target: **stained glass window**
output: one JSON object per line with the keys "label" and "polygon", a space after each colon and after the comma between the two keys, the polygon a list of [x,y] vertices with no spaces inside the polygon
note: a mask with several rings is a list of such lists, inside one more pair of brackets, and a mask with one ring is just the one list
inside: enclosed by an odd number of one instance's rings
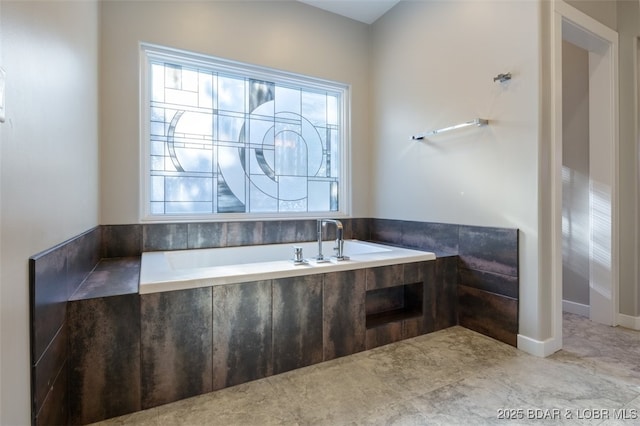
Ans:
{"label": "stained glass window", "polygon": [[145,146],[147,179],[145,190],[148,215],[199,215],[229,213],[291,213],[338,212],[346,195],[344,164],[347,147],[345,121],[348,97],[348,86],[187,53],[182,56],[172,49],[169,56],[161,50],[143,46],[143,53],[146,59],[142,82],[147,91],[143,105],[148,130],[143,137]]}

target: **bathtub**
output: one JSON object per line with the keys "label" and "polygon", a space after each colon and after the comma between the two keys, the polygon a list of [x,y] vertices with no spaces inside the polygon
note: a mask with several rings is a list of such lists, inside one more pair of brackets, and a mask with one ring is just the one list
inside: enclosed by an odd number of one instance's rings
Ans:
{"label": "bathtub", "polygon": [[[142,254],[139,293],[143,294],[254,281],[341,271],[431,260],[435,259],[435,253],[408,249],[355,240],[345,240],[344,253],[350,260],[337,261],[332,257],[329,262],[318,262],[312,259],[318,254],[318,242],[259,245],[205,249],[182,250],[158,252],[146,252]],[[308,262],[301,264],[293,263],[294,247],[302,247],[304,257]],[[324,241],[322,253],[326,256],[333,254],[334,241]]]}

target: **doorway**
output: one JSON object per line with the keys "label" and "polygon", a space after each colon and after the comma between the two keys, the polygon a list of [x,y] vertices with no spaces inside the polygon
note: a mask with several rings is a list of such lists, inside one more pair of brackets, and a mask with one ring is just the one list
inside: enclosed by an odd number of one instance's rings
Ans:
{"label": "doorway", "polygon": [[589,51],[563,39],[562,48],[562,229],[562,299],[563,311],[590,318],[590,214],[589,164],[590,160],[589,117]]}
{"label": "doorway", "polygon": [[[554,23],[555,81],[554,98],[557,105],[554,128],[556,158],[552,172],[554,185],[553,234],[555,251],[553,265],[553,289],[556,301],[553,311],[554,336],[561,342],[563,303],[564,297],[578,297],[576,304],[584,308],[581,313],[596,322],[608,325],[616,325],[618,312],[618,266],[615,261],[618,244],[618,179],[617,175],[618,149],[618,94],[617,65],[618,37],[617,33],[567,4],[555,1]],[[563,91],[562,81],[583,86],[581,95]],[[568,57],[577,60],[580,68],[564,68],[562,60]],[[565,288],[565,278],[568,287],[576,283],[581,286],[580,290]],[[566,77],[565,72],[577,72],[576,80]],[[568,96],[566,106],[563,95]]]}

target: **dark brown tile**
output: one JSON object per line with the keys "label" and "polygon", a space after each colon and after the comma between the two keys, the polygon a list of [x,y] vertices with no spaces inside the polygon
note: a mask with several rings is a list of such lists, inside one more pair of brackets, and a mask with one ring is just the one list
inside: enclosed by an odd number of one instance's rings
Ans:
{"label": "dark brown tile", "polygon": [[30,260],[30,286],[31,326],[32,342],[31,347],[33,365],[39,359],[64,322],[66,314],[68,285],[67,260],[67,245],[56,248],[43,254],[34,256]]}
{"label": "dark brown tile", "polygon": [[140,295],[141,313],[141,339],[142,409],[148,408],[212,391],[212,289],[210,287]]}
{"label": "dark brown tile", "polygon": [[403,264],[403,282],[406,284],[421,282],[424,280],[424,272],[425,262],[414,262],[412,263],[407,263]]}
{"label": "dark brown tile", "polygon": [[68,259],[68,272],[69,274],[67,286],[67,293],[68,297],[74,293],[100,260],[101,256],[101,230],[99,226],[82,234],[68,242],[68,249],[67,253]]}
{"label": "dark brown tile", "polygon": [[423,274],[424,280],[422,284],[423,286],[423,308],[422,328],[416,328],[420,335],[432,332],[436,330],[436,319],[438,315],[438,297],[439,285],[437,273],[437,266],[438,258],[434,261],[421,262],[423,269]]}
{"label": "dark brown tile", "polygon": [[460,325],[488,336],[513,346],[517,346],[518,320],[518,300],[498,295],[459,284],[458,289],[459,306],[458,315]]}
{"label": "dark brown tile", "polygon": [[296,225],[296,221],[285,220],[281,221],[266,221],[262,222],[262,244],[275,244],[297,242]]}
{"label": "dark brown tile", "polygon": [[272,300],[271,281],[261,281],[213,287],[213,375],[213,389],[215,390],[265,377],[273,374],[272,351],[272,325],[271,304]]}
{"label": "dark brown tile", "polygon": [[457,312],[458,302],[457,290],[458,286],[458,261],[457,256],[436,258],[434,268],[433,278],[427,281],[434,283],[434,294],[435,302],[433,308],[435,312],[434,323],[434,330],[439,330],[457,325],[458,321],[458,316]]}
{"label": "dark brown tile", "polygon": [[272,280],[273,302],[273,373],[277,374],[321,362],[323,358],[322,311],[322,274]]}
{"label": "dark brown tile", "polygon": [[373,348],[402,340],[402,321],[397,321],[371,328],[366,329],[366,349],[368,350]]}
{"label": "dark brown tile", "polygon": [[329,360],[365,350],[366,327],[365,300],[366,274],[364,270],[349,271],[329,273],[324,275],[323,295],[323,324],[324,360]]}
{"label": "dark brown tile", "polygon": [[183,250],[188,248],[188,224],[184,223],[178,223],[174,224],[147,224],[143,225],[143,251]]}
{"label": "dark brown tile", "polygon": [[351,239],[355,239],[359,240],[364,241],[370,240],[370,232],[369,225],[370,219],[366,218],[353,218],[346,221],[347,225],[345,227],[345,238]]}
{"label": "dark brown tile", "polygon": [[308,241],[312,241],[317,240],[317,231],[316,220],[309,219],[307,220],[300,220],[296,221],[295,225],[296,231],[296,241],[302,241],[300,242]]}
{"label": "dark brown tile", "polygon": [[59,330],[49,346],[35,366],[32,366],[33,388],[33,402],[35,407],[35,411],[39,412],[49,392],[54,386],[54,381],[59,375],[67,359],[67,354],[68,336],[66,322]]}
{"label": "dark brown tile", "polygon": [[105,258],[100,261],[93,272],[86,279],[78,290],[68,300],[73,301],[87,299],[138,293],[139,283],[140,267],[141,261],[140,257],[128,257],[126,258]]}
{"label": "dark brown tile", "polygon": [[422,312],[424,307],[423,305],[425,294],[425,282],[418,282],[416,283],[410,283],[406,284],[402,287],[404,291],[404,310],[410,312]]}
{"label": "dark brown tile", "polygon": [[259,221],[248,221],[246,222],[227,222],[227,241],[226,245],[229,246],[256,245],[263,244],[263,223]]}
{"label": "dark brown tile", "polygon": [[402,243],[402,223],[401,221],[385,219],[371,219],[369,226],[370,226],[370,237],[372,241],[386,242],[390,244],[399,245]]}
{"label": "dark brown tile", "polygon": [[460,243],[459,251],[461,267],[516,277],[518,276],[518,229],[513,229],[484,227],[460,226]]}
{"label": "dark brown tile", "polygon": [[37,426],[64,425],[69,424],[68,412],[67,407],[68,394],[67,390],[68,386],[67,381],[67,365],[65,364],[60,371],[53,383],[39,412],[34,417],[34,424]]}
{"label": "dark brown tile", "polygon": [[143,250],[142,237],[143,233],[143,229],[142,225],[136,224],[130,225],[101,225],[102,237],[102,257],[108,258],[115,257],[121,257],[140,256]]}
{"label": "dark brown tile", "polygon": [[401,245],[422,250],[433,252],[438,256],[458,254],[459,236],[459,225],[424,222],[401,221],[401,227],[402,231],[401,240]]}
{"label": "dark brown tile", "polygon": [[459,268],[459,283],[466,286],[517,299],[519,294],[519,282],[518,277],[464,268]]}
{"label": "dark brown tile", "polygon": [[212,248],[223,247],[226,245],[227,237],[227,226],[225,222],[214,222],[210,223],[188,223],[188,248],[198,249],[203,248]]}
{"label": "dark brown tile", "polygon": [[402,263],[397,265],[384,266],[366,269],[366,286],[367,290],[372,290],[401,285],[404,283],[403,279],[404,271]]}
{"label": "dark brown tile", "polygon": [[426,333],[424,330],[424,321],[422,317],[414,318],[407,319],[402,321],[402,339],[407,339],[419,336]]}
{"label": "dark brown tile", "polygon": [[402,309],[404,306],[405,298],[405,294],[403,286],[394,286],[396,287],[391,287],[374,290],[370,290],[366,292],[365,305],[365,310],[367,315],[375,314]]}
{"label": "dark brown tile", "polygon": [[140,375],[140,325],[139,296],[135,294],[69,302],[69,351],[68,362],[70,367],[69,376],[69,416],[71,424],[86,424],[141,410]]}

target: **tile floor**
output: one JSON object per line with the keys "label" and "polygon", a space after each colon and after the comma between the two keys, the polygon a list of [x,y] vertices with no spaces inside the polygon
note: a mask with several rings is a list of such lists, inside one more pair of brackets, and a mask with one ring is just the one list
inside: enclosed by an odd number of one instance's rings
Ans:
{"label": "tile floor", "polygon": [[418,425],[546,424],[640,425],[640,331],[602,326],[576,315],[566,314],[564,324],[564,349],[545,359],[528,355],[509,346],[461,327],[455,327],[335,360],[102,422],[102,425]]}

